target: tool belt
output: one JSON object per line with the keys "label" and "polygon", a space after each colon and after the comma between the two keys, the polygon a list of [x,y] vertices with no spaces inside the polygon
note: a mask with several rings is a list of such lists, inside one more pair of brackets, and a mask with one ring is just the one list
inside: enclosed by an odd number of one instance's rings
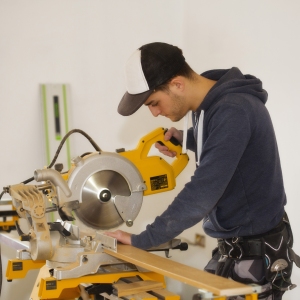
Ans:
{"label": "tool belt", "polygon": [[290,279],[292,271],[293,261],[300,268],[300,257],[292,250],[293,242],[293,234],[286,214],[285,212],[283,219],[277,226],[267,233],[261,235],[246,237],[236,237],[228,239],[218,239],[218,253],[220,256],[216,270],[216,274],[224,277],[228,277],[233,267],[236,260],[257,259],[263,259],[265,274],[265,279],[278,289],[282,291],[294,288],[296,286],[290,283]]}
{"label": "tool belt", "polygon": [[231,258],[242,259],[258,257],[262,257],[262,241],[259,239],[250,239],[238,238],[235,238],[231,239],[218,239],[218,249],[220,254]]}

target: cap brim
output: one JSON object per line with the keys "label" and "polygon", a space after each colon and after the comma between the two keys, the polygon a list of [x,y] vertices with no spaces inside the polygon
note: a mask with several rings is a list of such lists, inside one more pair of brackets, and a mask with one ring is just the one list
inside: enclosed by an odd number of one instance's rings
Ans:
{"label": "cap brim", "polygon": [[139,94],[130,94],[127,92],[125,93],[120,102],[118,108],[118,113],[124,116],[128,116],[131,115],[137,111],[145,102],[148,98],[153,92],[154,91],[150,90]]}

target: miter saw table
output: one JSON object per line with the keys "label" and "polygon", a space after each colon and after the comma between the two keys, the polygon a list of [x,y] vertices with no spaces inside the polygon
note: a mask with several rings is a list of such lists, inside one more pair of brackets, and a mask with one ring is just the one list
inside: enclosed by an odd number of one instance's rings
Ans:
{"label": "miter saw table", "polygon": [[[124,223],[131,227],[142,206],[143,196],[168,191],[174,188],[176,184],[175,179],[188,163],[188,155],[181,153],[181,145],[175,141],[164,141],[165,128],[158,128],[141,139],[136,149],[128,151],[119,148],[115,153],[102,151],[91,138],[84,134],[94,146],[96,151],[73,158],[70,170],[64,174],[52,168],[59,151],[50,165],[46,168],[35,171],[33,179],[38,183],[29,185],[30,180],[3,188],[5,192],[9,193],[19,217],[27,220],[29,231],[25,232],[16,224],[21,240],[29,242],[29,249],[17,251],[17,259],[9,262],[6,275],[8,280],[23,278],[29,269],[41,268],[31,296],[31,300],[50,299],[72,299],[80,297],[84,299],[117,299],[124,296],[128,299],[178,299],[178,296],[164,290],[165,286],[164,275],[173,277],[171,273],[165,274],[165,270],[175,266],[165,267],[165,260],[172,264],[176,263],[139,249],[130,246],[118,245],[115,239],[104,235],[101,231],[115,228]],[[254,288],[222,278],[222,283],[217,282],[215,276],[204,272],[205,276],[198,270],[181,265],[175,267],[176,273],[184,273],[183,281],[188,283],[184,267],[192,274],[200,277],[202,281],[206,278],[211,284],[202,284],[194,278],[191,284],[198,287],[208,289],[204,294],[222,296],[217,299],[225,299],[222,295],[250,294],[247,299],[255,299]],[[168,148],[178,153],[171,165],[159,156],[148,156],[151,146],[158,141],[165,143]],[[176,249],[186,250],[186,244],[176,239],[151,251],[164,251],[168,253],[169,249]],[[73,223],[76,218],[93,232],[87,235],[80,232],[80,225]],[[48,222],[46,214],[53,211],[59,214],[58,222]],[[137,296],[136,292],[150,291],[152,296]],[[61,144],[60,149],[66,139],[74,132],[83,132],[75,129],[66,135]],[[218,288],[208,292],[212,285]],[[158,263],[164,268],[154,267]],[[129,248],[133,252],[125,254]],[[142,254],[140,260],[134,260]]]}

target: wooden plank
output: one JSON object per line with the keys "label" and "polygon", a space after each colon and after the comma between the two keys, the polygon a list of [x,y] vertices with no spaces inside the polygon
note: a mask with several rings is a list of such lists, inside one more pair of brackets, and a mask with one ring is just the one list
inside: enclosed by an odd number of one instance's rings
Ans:
{"label": "wooden plank", "polygon": [[129,245],[118,244],[117,252],[114,252],[108,249],[103,249],[106,253],[118,258],[136,265],[182,282],[200,289],[206,290],[218,296],[224,296],[247,295],[253,293],[253,287],[228,279],[191,267],[185,265],[140,249],[134,247]]}
{"label": "wooden plank", "polygon": [[150,291],[153,289],[162,288],[163,286],[162,282],[153,281],[149,280],[144,280],[146,281],[140,281],[129,283],[119,283],[113,284],[113,288],[117,289],[117,296],[120,297],[124,296],[143,292]]}
{"label": "wooden plank", "polygon": [[159,299],[174,300],[180,300],[180,296],[169,291],[165,289],[158,289],[156,290],[152,290],[151,292],[155,297],[156,295]]}
{"label": "wooden plank", "polygon": [[154,296],[148,293],[145,292],[139,293],[127,296],[121,297],[126,299],[129,300],[158,300],[157,297]]}

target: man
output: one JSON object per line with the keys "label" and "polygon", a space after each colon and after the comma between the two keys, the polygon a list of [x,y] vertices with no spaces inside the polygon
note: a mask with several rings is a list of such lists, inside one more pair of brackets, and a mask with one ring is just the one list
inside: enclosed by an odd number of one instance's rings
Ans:
{"label": "man", "polygon": [[[195,152],[197,165],[193,176],[167,209],[140,234],[130,234],[119,230],[106,233],[123,243],[146,249],[159,245],[172,239],[188,228],[203,220],[203,227],[206,234],[217,239],[218,246],[206,268],[207,271],[245,283],[257,283],[263,286],[263,292],[260,299],[281,299],[285,290],[293,287],[290,282],[292,263],[297,257],[291,248],[293,243],[292,234],[284,208],[286,200],[278,151],[272,123],[266,107],[267,93],[262,87],[262,81],[251,75],[243,75],[237,67],[227,70],[212,70],[199,75],[190,68],[179,48],[165,43],[152,43],[143,46],[134,52],[126,63],[126,75],[127,91],[119,104],[118,111],[121,115],[128,116],[137,111],[142,105],[146,105],[154,116],[162,115],[176,122],[192,111],[193,127],[183,132],[172,127],[165,135],[165,140],[169,140],[172,136],[181,142],[186,142],[187,148]],[[156,144],[157,149],[169,156],[175,155],[164,146]]]}

